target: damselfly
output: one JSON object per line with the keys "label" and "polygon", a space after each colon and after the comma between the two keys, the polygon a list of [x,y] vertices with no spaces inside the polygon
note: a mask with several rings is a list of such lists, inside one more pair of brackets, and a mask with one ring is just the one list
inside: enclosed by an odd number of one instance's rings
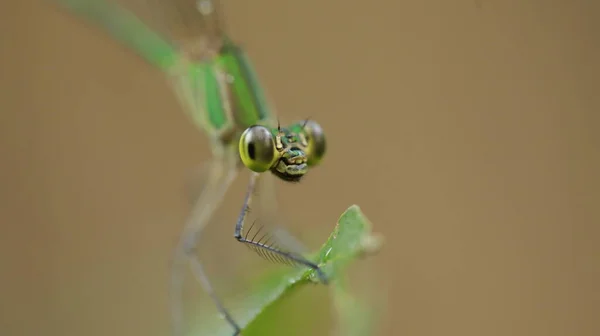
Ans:
{"label": "damselfly", "polygon": [[274,200],[274,186],[266,172],[286,182],[299,182],[310,168],[319,164],[325,153],[325,138],[322,128],[313,120],[304,120],[282,128],[276,120],[250,62],[242,48],[231,40],[225,30],[223,14],[216,0],[147,0],[146,5],[153,15],[148,26],[131,13],[107,0],[57,0],[66,6],[95,20],[148,61],[159,67],[168,74],[168,78],[184,109],[195,123],[209,137],[213,155],[204,172],[206,181],[184,226],[174,254],[171,286],[174,335],[182,335],[182,294],[183,270],[189,264],[194,275],[213,300],[218,309],[234,330],[234,335],[239,334],[240,328],[214,291],[207,275],[195,252],[198,237],[233,180],[244,167],[252,171],[240,214],[234,226],[234,236],[239,242],[250,246],[261,255],[275,261],[309,267],[316,271],[323,283],[328,282],[318,266],[302,256],[303,248],[291,235],[279,227],[270,233],[249,235],[245,221],[254,190],[260,180],[262,190],[259,197]]}

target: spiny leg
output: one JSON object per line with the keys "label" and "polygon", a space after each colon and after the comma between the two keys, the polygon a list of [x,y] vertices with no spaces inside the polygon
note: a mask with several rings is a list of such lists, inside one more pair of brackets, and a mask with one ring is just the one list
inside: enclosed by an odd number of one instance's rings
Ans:
{"label": "spiny leg", "polygon": [[303,255],[308,252],[307,247],[291,233],[280,222],[280,216],[277,216],[278,210],[278,206],[275,182],[277,178],[271,174],[261,175],[256,186],[258,192],[254,191],[253,202],[255,204],[252,209],[258,209],[261,217],[261,222],[266,223],[261,226],[267,226],[272,228],[274,239],[292,252]]}
{"label": "spiny leg", "polygon": [[[248,212],[252,197],[257,181],[261,173],[252,173],[247,191],[244,200],[243,206],[235,226],[234,236],[238,241],[246,244],[251,247],[255,248],[257,253],[264,257],[273,261],[289,264],[296,264],[303,265],[312,269],[316,272],[322,283],[327,284],[328,280],[318,265],[299,254],[281,249],[277,246],[272,244],[270,236],[266,233],[261,236],[259,234],[260,229],[250,238],[249,232],[252,228],[252,226],[244,236],[243,231],[243,227]],[[261,238],[256,239],[257,236]]]}
{"label": "spiny leg", "polygon": [[201,192],[185,224],[175,251],[172,263],[171,282],[171,305],[174,336],[183,336],[183,314],[182,310],[183,302],[182,297],[184,272],[187,262],[191,263],[191,268],[194,275],[211,298],[219,311],[235,330],[235,335],[239,334],[240,329],[217,296],[204,269],[195,252],[200,233],[221,201],[229,186],[238,173],[234,155],[227,155],[215,158],[208,163],[206,183]]}

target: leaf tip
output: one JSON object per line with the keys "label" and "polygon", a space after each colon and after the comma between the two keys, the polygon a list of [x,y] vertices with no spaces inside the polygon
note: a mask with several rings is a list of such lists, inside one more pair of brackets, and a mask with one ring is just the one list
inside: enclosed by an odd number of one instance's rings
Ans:
{"label": "leaf tip", "polygon": [[339,222],[352,218],[362,223],[364,232],[359,242],[360,246],[358,254],[362,256],[374,255],[378,253],[384,244],[384,236],[381,234],[376,232],[372,232],[372,224],[357,204],[352,204],[340,217]]}
{"label": "leaf tip", "polygon": [[360,206],[356,204],[354,204],[349,207],[348,208],[344,213],[344,214],[348,212],[360,212],[362,213]]}

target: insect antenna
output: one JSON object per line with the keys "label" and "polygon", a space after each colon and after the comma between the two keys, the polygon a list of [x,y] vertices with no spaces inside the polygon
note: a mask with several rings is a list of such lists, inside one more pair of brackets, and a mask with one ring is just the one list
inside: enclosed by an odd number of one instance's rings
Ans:
{"label": "insect antenna", "polygon": [[307,124],[310,120],[310,116],[309,118],[305,119],[303,123],[301,128],[303,129],[301,130],[305,130],[305,128]]}

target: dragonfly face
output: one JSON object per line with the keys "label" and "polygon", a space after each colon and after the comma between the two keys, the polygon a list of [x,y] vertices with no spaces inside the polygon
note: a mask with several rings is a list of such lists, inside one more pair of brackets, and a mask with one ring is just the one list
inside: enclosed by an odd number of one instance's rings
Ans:
{"label": "dragonfly face", "polygon": [[316,122],[307,120],[301,123],[297,123],[285,128],[279,127],[272,129],[259,125],[255,125],[248,128],[242,133],[239,143],[239,151],[240,157],[245,166],[255,172],[264,172],[268,170],[281,179],[290,182],[299,182],[306,173],[309,167],[317,165],[325,155],[325,139],[322,129]]}

